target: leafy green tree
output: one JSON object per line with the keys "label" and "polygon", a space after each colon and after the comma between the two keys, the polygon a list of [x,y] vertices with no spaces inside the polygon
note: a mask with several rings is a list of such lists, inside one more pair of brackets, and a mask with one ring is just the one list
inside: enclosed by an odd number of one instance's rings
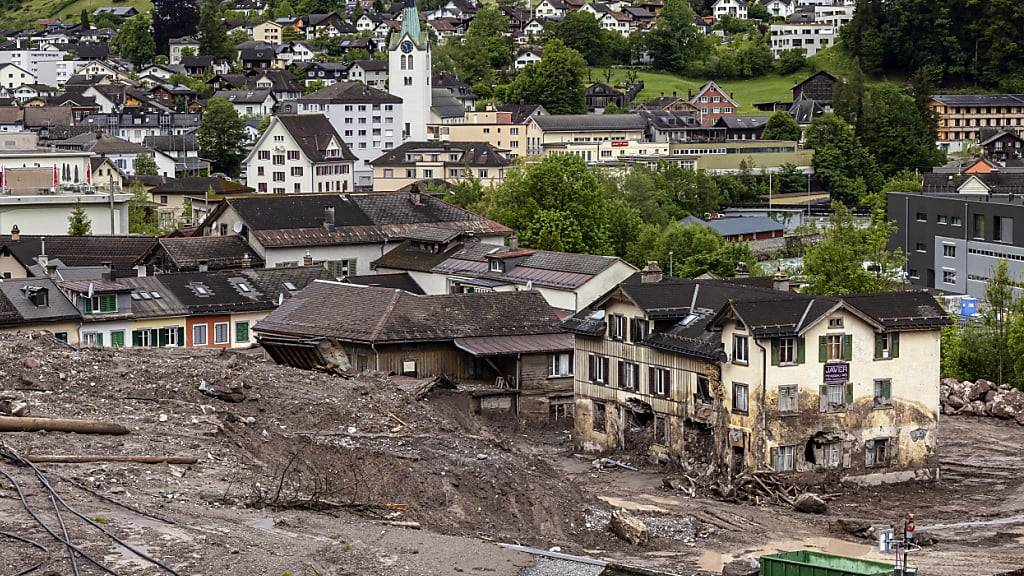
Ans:
{"label": "leafy green tree", "polygon": [[529,65],[518,74],[508,89],[506,100],[512,102],[524,102],[543,105],[551,114],[563,114],[584,113],[586,109],[585,90],[582,77],[587,64],[578,52],[566,47],[562,41],[555,39],[544,44],[543,60]]}
{"label": "leafy green tree", "polygon": [[1007,361],[1008,353],[1007,333],[1010,322],[1011,308],[1013,304],[1013,293],[1006,260],[1000,259],[987,283],[986,290],[986,304],[983,314],[984,322],[994,333],[997,381],[1000,385],[1004,383],[1004,369]]}
{"label": "leafy green tree", "polygon": [[814,162],[815,172],[833,199],[849,204],[864,203],[870,201],[870,196],[877,193],[884,183],[884,178],[869,150],[857,138],[851,126],[834,114],[828,114],[815,118],[806,132],[805,145],[815,150]]}
{"label": "leafy green tree", "polygon": [[853,126],[859,126],[862,120],[865,94],[865,77],[858,60],[854,58],[850,66],[849,73],[838,81],[834,89],[834,97],[833,106],[836,114]]}
{"label": "leafy green tree", "polygon": [[805,191],[807,187],[807,176],[794,164],[790,163],[786,163],[781,166],[777,176],[776,190],[780,193],[797,193]]}
{"label": "leafy green tree", "polygon": [[869,90],[864,106],[862,124],[863,130],[859,135],[860,139],[875,158],[883,176],[890,177],[904,169],[927,171],[945,161],[945,155],[937,148],[935,127],[922,114],[914,99],[897,88],[889,85],[880,85]]}
{"label": "leafy green tree", "polygon": [[782,111],[776,111],[769,119],[762,134],[762,139],[767,140],[782,140],[795,141],[799,142],[801,138],[801,131],[800,127],[796,121],[788,112]]}
{"label": "leafy green tree", "polygon": [[89,14],[87,9],[83,8],[81,12],[80,19],[80,25],[82,30],[85,31],[90,30]]}
{"label": "leafy green tree", "polygon": [[567,155],[547,156],[538,163],[514,168],[505,181],[491,191],[485,203],[485,211],[488,216],[514,229],[523,231],[523,244],[531,247],[561,246],[563,250],[596,254],[609,254],[613,249],[609,238],[610,220],[606,195],[599,179],[579,157]]}
{"label": "leafy green tree", "polygon": [[798,48],[783,50],[775,64],[776,70],[779,74],[786,75],[800,71],[806,67],[806,58],[802,49]]}
{"label": "leafy green tree", "polygon": [[195,34],[199,16],[197,0],[153,0],[153,32],[157,53],[166,54],[169,48],[169,41],[172,37],[191,36]]}
{"label": "leafy green tree", "polygon": [[749,272],[758,273],[759,268],[753,254],[745,243],[727,243],[713,228],[697,223],[672,223],[661,227],[651,224],[644,224],[635,243],[631,246],[627,257],[634,265],[641,266],[649,261],[657,261],[662,269],[677,277],[690,278],[709,273],[724,277],[734,277],[738,264],[743,263]]}
{"label": "leafy green tree", "polygon": [[156,54],[156,48],[152,30],[152,22],[149,13],[141,13],[125,21],[111,42],[111,49],[136,66],[141,67],[152,62]]}
{"label": "leafy green tree", "polygon": [[315,80],[305,85],[303,90],[304,95],[308,95],[313,93],[325,87],[325,83],[321,80]]}
{"label": "leafy green tree", "polygon": [[748,3],[748,10],[747,15],[750,20],[760,20],[766,22],[771,20],[772,16],[764,3],[759,1]]}
{"label": "leafy green tree", "polygon": [[129,233],[152,235],[160,235],[162,232],[158,223],[159,219],[158,214],[154,208],[153,203],[150,199],[145,187],[140,181],[135,180],[131,187],[132,196],[128,202]]}
{"label": "leafy green tree", "polygon": [[899,192],[921,192],[923,189],[923,178],[918,174],[908,170],[902,170],[888,179],[882,189],[882,193]]}
{"label": "leafy green tree", "polygon": [[886,291],[898,286],[902,265],[906,261],[901,251],[888,251],[888,239],[896,230],[895,223],[886,221],[881,213],[876,214],[869,226],[863,227],[857,223],[849,209],[839,202],[833,202],[833,212],[828,223],[821,232],[821,241],[807,248],[804,257],[804,273],[809,281],[803,292],[822,295],[837,295]]}
{"label": "leafy green tree", "polygon": [[246,140],[243,121],[239,116],[233,105],[226,98],[214,97],[209,100],[197,133],[197,139],[202,157],[210,160],[214,170],[231,175],[237,174],[241,161],[244,156],[243,145]]}
{"label": "leafy green tree", "polygon": [[68,232],[68,236],[86,236],[91,235],[91,221],[82,206],[80,201],[77,201],[68,218],[69,225]]}
{"label": "leafy green tree", "polygon": [[153,156],[145,153],[139,153],[135,159],[134,166],[135,174],[141,176],[159,176],[159,169]]}
{"label": "leafy green tree", "polygon": [[560,20],[547,23],[545,27],[545,39],[560,39],[566,46],[580,52],[590,66],[599,66],[628,63],[629,51],[627,41],[622,35],[615,31],[603,29],[597,19],[590,12],[578,10],[570,13]]}
{"label": "leafy green tree", "polygon": [[222,23],[223,6],[220,0],[202,0],[199,7],[198,36],[200,47],[200,54],[217,58],[231,59],[233,51],[228,42],[227,33]]}
{"label": "leafy green tree", "polygon": [[274,5],[271,16],[271,19],[283,18],[288,17],[295,16],[297,12],[289,0],[280,0]]}
{"label": "leafy green tree", "polygon": [[657,69],[681,73],[686,71],[689,63],[702,60],[709,52],[708,44],[695,26],[695,13],[687,0],[666,0],[646,40],[647,47],[654,58],[653,66]]}

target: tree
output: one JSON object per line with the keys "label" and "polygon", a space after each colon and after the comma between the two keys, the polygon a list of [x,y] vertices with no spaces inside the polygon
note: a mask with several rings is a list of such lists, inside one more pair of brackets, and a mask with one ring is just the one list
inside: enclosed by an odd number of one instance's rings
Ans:
{"label": "tree", "polygon": [[627,257],[633,265],[641,266],[650,261],[657,261],[662,269],[676,277],[692,278],[707,273],[725,277],[735,276],[738,264],[743,263],[747,270],[755,273],[759,270],[755,257],[746,244],[726,242],[715,230],[702,224],[673,222],[662,227],[651,224],[644,224],[636,241],[631,247]]}
{"label": "tree", "polygon": [[775,64],[776,70],[779,74],[784,75],[795,73],[805,68],[806,64],[806,58],[803,49],[799,48],[793,48],[781,52],[778,59]]}
{"label": "tree", "polygon": [[882,189],[882,193],[899,192],[921,192],[923,189],[923,178],[918,174],[908,170],[902,170],[888,179]]}
{"label": "tree", "polygon": [[351,22],[355,23],[363,16],[364,10],[361,1],[357,0],[351,16]]}
{"label": "tree", "polygon": [[162,233],[158,221],[158,216],[148,195],[145,187],[139,180],[135,180],[131,187],[132,196],[128,204],[129,232],[135,234],[158,235]]}
{"label": "tree", "polygon": [[111,49],[136,66],[141,67],[152,62],[156,54],[156,47],[152,31],[152,22],[149,13],[141,13],[125,21],[111,43]]}
{"label": "tree", "polygon": [[526,247],[559,247],[563,250],[596,254],[608,254],[613,250],[609,239],[610,217],[605,190],[597,177],[579,157],[567,155],[547,156],[537,164],[515,167],[502,184],[492,190],[485,201],[485,211],[488,216],[514,229],[523,231],[522,241]]}
{"label": "tree", "polygon": [[136,156],[134,165],[135,167],[135,174],[139,176],[159,176],[159,170],[154,158],[151,154],[141,153]]}
{"label": "tree", "polygon": [[542,105],[552,114],[586,113],[585,89],[583,83],[583,74],[587,64],[578,52],[566,47],[562,41],[555,39],[544,44],[543,60],[530,64],[519,73],[507,90],[506,101],[513,102],[523,102]]}
{"label": "tree", "polygon": [[80,201],[77,201],[68,218],[69,225],[68,232],[68,236],[86,236],[91,235],[91,221],[82,206]]}
{"label": "tree", "polygon": [[545,38],[550,39],[559,38],[566,46],[580,52],[590,66],[599,66],[628,63],[628,42],[622,35],[615,31],[603,29],[597,19],[589,12],[580,10],[568,13],[562,20],[549,22],[545,28]]}
{"label": "tree", "polygon": [[654,27],[647,35],[647,47],[654,59],[653,65],[657,69],[680,73],[685,72],[689,63],[702,60],[709,52],[708,45],[695,26],[695,12],[687,0],[666,0],[656,19]]}
{"label": "tree", "polygon": [[895,223],[886,221],[883,214],[876,214],[869,226],[865,227],[858,225],[849,209],[840,202],[832,202],[833,211],[828,223],[821,232],[821,241],[807,248],[804,257],[804,273],[809,283],[803,292],[821,295],[838,295],[875,292],[890,290],[898,285],[902,266],[905,260],[902,252],[887,250],[888,238],[896,231]]}
{"label": "tree", "polygon": [[800,127],[793,117],[787,112],[783,111],[776,111],[769,119],[766,124],[762,135],[762,139],[767,140],[786,140],[799,142],[801,138],[801,131]]}
{"label": "tree", "polygon": [[214,170],[232,175],[236,175],[244,155],[243,144],[246,140],[243,121],[238,115],[233,105],[226,98],[214,97],[209,100],[197,133],[197,140],[203,158],[210,159]]}
{"label": "tree", "polygon": [[273,19],[290,17],[295,15],[297,13],[289,0],[278,0],[271,11],[271,18]]}
{"label": "tree", "polygon": [[863,115],[863,109],[865,94],[865,77],[856,58],[851,63],[849,73],[838,82],[834,88],[834,100],[833,104],[835,113],[852,126],[859,126]]}
{"label": "tree", "polygon": [[199,18],[197,0],[153,0],[153,33],[157,53],[164,54],[168,52],[169,40],[173,37],[192,36],[196,34],[196,29]]}
{"label": "tree", "polygon": [[82,30],[85,31],[90,30],[89,14],[87,9],[83,8],[81,12],[80,19],[80,25]]}
{"label": "tree", "polygon": [[937,135],[935,127],[928,118],[922,116],[922,109],[915,103],[915,99],[893,86],[881,85],[870,89],[865,99],[861,124],[863,131],[857,135],[877,161],[879,168],[884,176],[890,177],[904,169],[927,171],[945,161],[945,155],[935,145]]}
{"label": "tree", "polygon": [[815,118],[806,132],[805,145],[815,150],[814,165],[816,174],[833,199],[849,204],[866,203],[880,190],[884,182],[884,178],[872,155],[856,136],[851,126],[834,114],[828,114]]}
{"label": "tree", "polygon": [[1004,369],[1008,355],[1007,332],[1013,297],[1006,259],[1000,259],[987,283],[986,292],[986,306],[983,314],[984,322],[994,332],[995,352],[997,363],[997,384],[1001,385],[1005,382],[1004,375]]}
{"label": "tree", "polygon": [[749,19],[756,20],[760,20],[764,22],[770,21],[772,17],[767,7],[763,3],[758,1],[759,2],[752,2],[748,3],[748,10],[747,15]]}
{"label": "tree", "polygon": [[212,56],[216,58],[231,59],[233,50],[228,42],[226,30],[222,23],[222,5],[220,0],[202,0],[199,7],[198,38],[200,46],[200,54],[206,56]]}

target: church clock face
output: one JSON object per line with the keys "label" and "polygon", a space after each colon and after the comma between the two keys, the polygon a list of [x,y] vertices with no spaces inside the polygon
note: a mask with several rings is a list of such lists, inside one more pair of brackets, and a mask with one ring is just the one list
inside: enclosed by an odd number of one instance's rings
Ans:
{"label": "church clock face", "polygon": [[412,42],[408,39],[401,42],[400,47],[402,52],[408,54],[412,52],[414,47]]}

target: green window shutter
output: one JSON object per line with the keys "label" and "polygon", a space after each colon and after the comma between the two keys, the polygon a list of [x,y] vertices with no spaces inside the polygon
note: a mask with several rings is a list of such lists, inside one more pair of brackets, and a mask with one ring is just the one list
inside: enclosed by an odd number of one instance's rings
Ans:
{"label": "green window shutter", "polygon": [[177,345],[182,347],[186,347],[185,332],[185,327],[177,327]]}
{"label": "green window shutter", "polygon": [[132,342],[133,346],[138,347],[142,346],[142,330],[132,330]]}
{"label": "green window shutter", "polygon": [[824,363],[827,359],[827,336],[819,336],[819,362]]}
{"label": "green window shutter", "polygon": [[93,312],[92,305],[92,299],[90,298],[84,298],[84,303],[83,307],[84,313],[89,314]]}
{"label": "green window shutter", "polygon": [[120,348],[124,347],[124,338],[125,334],[124,331],[111,331],[111,346],[116,348]]}
{"label": "green window shutter", "polygon": [[149,329],[149,347],[157,347],[159,339],[159,330],[155,329]]}
{"label": "green window shutter", "polygon": [[241,322],[236,322],[235,327],[236,332],[235,337],[236,342],[244,343],[249,341],[249,324],[246,320]]}
{"label": "green window shutter", "polygon": [[169,342],[170,333],[170,329],[166,328],[163,328],[158,330],[158,346],[162,347],[166,346]]}
{"label": "green window shutter", "polygon": [[803,337],[796,338],[797,352],[797,363],[802,365],[805,361],[805,338]]}
{"label": "green window shutter", "polygon": [[892,399],[891,386],[891,380],[882,380],[881,390],[883,398],[888,399]]}
{"label": "green window shutter", "polygon": [[847,361],[852,361],[852,335],[847,334],[842,337],[843,351],[843,359]]}
{"label": "green window shutter", "polygon": [[99,296],[99,312],[116,312],[117,310],[116,295],[105,294]]}
{"label": "green window shutter", "polygon": [[849,407],[853,405],[854,399],[854,391],[852,382],[848,382],[845,386],[846,386],[845,395],[845,404]]}
{"label": "green window shutter", "polygon": [[899,358],[899,353],[900,333],[896,332],[890,333],[891,343],[890,345],[891,349],[891,358]]}
{"label": "green window shutter", "polygon": [[780,364],[780,352],[779,339],[776,338],[771,340],[771,349],[772,359],[771,361],[772,365],[777,366]]}
{"label": "green window shutter", "polygon": [[96,345],[100,347],[104,346],[104,342],[103,333],[99,332],[95,334],[95,339]]}
{"label": "green window shutter", "polygon": [[819,385],[819,409],[823,412],[827,411],[828,405],[828,389],[827,385],[821,384],[823,385]]}
{"label": "green window shutter", "polygon": [[875,339],[874,358],[878,359],[882,358],[883,348],[883,340],[884,334],[875,334]]}

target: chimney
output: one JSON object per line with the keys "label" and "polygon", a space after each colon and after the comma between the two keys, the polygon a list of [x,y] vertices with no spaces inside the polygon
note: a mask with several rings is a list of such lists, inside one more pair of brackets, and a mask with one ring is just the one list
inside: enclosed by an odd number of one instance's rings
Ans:
{"label": "chimney", "polygon": [[251,258],[248,252],[246,252],[243,257],[242,263],[242,267],[245,268],[250,268],[251,266]]}
{"label": "chimney", "polygon": [[417,185],[413,185],[410,189],[410,200],[413,205],[418,206],[422,205],[422,200],[421,193]]}
{"label": "chimney", "polygon": [[19,227],[15,224],[12,228],[10,232],[10,241],[20,241],[20,231]]}
{"label": "chimney", "polygon": [[309,253],[308,249],[303,257],[303,265],[306,266],[312,266],[313,264],[313,259],[310,252]]}
{"label": "chimney", "polygon": [[508,241],[508,247],[510,251],[517,250],[519,246],[518,243],[518,235],[514,233],[509,236]]}
{"label": "chimney", "polygon": [[323,224],[324,228],[327,232],[333,232],[335,229],[335,208],[332,206],[328,206],[324,208],[324,220]]}
{"label": "chimney", "polygon": [[48,258],[46,254],[45,247],[45,238],[40,238],[40,253],[36,259],[38,264],[44,268],[48,267]]}
{"label": "chimney", "polygon": [[790,292],[790,278],[780,267],[773,276],[773,289],[780,291]]}
{"label": "chimney", "polygon": [[206,260],[199,260],[198,263],[198,271],[201,272],[208,272],[209,268],[208,267],[208,261]]}
{"label": "chimney", "polygon": [[662,281],[663,277],[662,271],[656,261],[649,261],[645,267],[641,271],[641,283],[658,283]]}
{"label": "chimney", "polygon": [[144,265],[138,265],[140,266],[136,266],[137,277],[146,277],[148,274],[148,270],[146,266]]}
{"label": "chimney", "polygon": [[737,262],[735,273],[735,278],[744,278],[749,277],[749,272],[746,263],[742,262]]}

